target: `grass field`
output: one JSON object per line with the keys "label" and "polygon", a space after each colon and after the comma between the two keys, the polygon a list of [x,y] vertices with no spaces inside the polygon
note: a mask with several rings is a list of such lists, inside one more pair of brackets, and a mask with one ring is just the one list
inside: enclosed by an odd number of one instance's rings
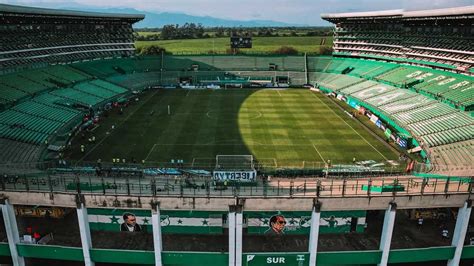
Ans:
{"label": "grass field", "polygon": [[[202,165],[213,162],[216,155],[243,155],[252,154],[260,162],[272,167],[308,167],[329,160],[333,163],[352,163],[353,156],[360,160],[374,160],[378,162],[399,158],[396,154],[375,138],[355,121],[338,108],[331,100],[320,94],[301,89],[277,90],[263,90],[238,89],[234,90],[160,90],[147,92],[139,101],[125,109],[124,114],[119,115],[115,109],[92,134],[97,138],[96,144],[86,144],[86,141],[79,138],[74,143],[70,157],[77,160],[92,161],[99,159],[110,162],[114,158],[126,158],[127,161],[168,162],[172,159],[183,159],[186,164]],[[79,148],[80,143],[87,145],[85,154],[80,153]],[[166,111],[169,104],[171,115]],[[111,124],[115,124],[115,129],[111,130]]]}
{"label": "grass field", "polygon": [[[319,53],[321,39],[325,38],[326,42],[325,46],[332,47],[332,36],[326,36],[322,37],[314,36],[300,36],[298,37],[253,37],[253,48],[249,49],[242,49],[243,52],[260,52],[264,53],[271,52],[283,46],[291,46],[300,52],[315,53]],[[213,50],[219,53],[224,53],[229,48],[230,44],[229,37],[224,38],[195,39],[177,40],[149,41],[136,41],[136,48],[148,45],[157,45],[164,48],[169,52],[174,53],[208,53]]]}

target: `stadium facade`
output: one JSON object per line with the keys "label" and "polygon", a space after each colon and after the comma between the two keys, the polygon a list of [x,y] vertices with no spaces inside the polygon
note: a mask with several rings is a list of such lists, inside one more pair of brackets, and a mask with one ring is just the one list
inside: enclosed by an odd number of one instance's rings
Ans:
{"label": "stadium facade", "polygon": [[[65,264],[119,263],[161,265],[312,265],[333,264],[354,265],[445,261],[450,265],[460,265],[460,260],[474,259],[474,246],[464,244],[471,214],[473,122],[473,53],[472,48],[473,8],[410,12],[396,11],[323,15],[326,20],[336,23],[333,57],[289,56],[181,56],[133,57],[132,24],[144,18],[139,15],[102,14],[0,5],[2,40],[0,88],[1,185],[2,233],[7,242],[0,243],[0,256],[15,265],[24,265],[35,259],[61,260]],[[205,175],[207,169],[151,167],[101,162],[94,163],[94,167],[72,167],[62,153],[69,141],[91,122],[83,119],[92,113],[134,97],[135,92],[156,87],[175,87],[184,81],[189,87],[264,84],[314,85],[313,89],[332,95],[370,118],[392,141],[421,154],[429,164],[415,173],[389,177],[365,176],[337,179],[258,179],[253,186],[217,185],[212,182],[190,183],[174,176]],[[405,249],[392,244],[396,216],[401,210],[448,207],[458,209],[452,239],[439,246]],[[367,227],[368,211],[382,212],[383,222],[375,248],[364,250],[326,251],[317,239],[327,233],[362,233]],[[126,223],[133,218],[141,227],[141,233],[119,232],[122,228],[135,232]],[[68,233],[51,235],[51,226],[67,228]],[[297,248],[287,248],[288,239],[302,239]],[[189,242],[204,242],[184,251],[178,248]],[[264,247],[258,252],[244,247],[254,243]],[[105,178],[96,169],[110,169],[111,175]],[[441,33],[439,40],[431,37],[434,32]],[[176,250],[166,246],[178,241]],[[285,236],[279,235],[285,225]]]}
{"label": "stadium facade", "polygon": [[69,63],[90,59],[126,56],[134,55],[133,31],[132,24],[143,19],[143,15],[92,13],[76,11],[56,10],[6,5],[1,4],[0,10],[2,10],[0,34],[1,33],[1,44],[0,71],[13,70],[17,68],[30,68],[44,66],[48,64]]}

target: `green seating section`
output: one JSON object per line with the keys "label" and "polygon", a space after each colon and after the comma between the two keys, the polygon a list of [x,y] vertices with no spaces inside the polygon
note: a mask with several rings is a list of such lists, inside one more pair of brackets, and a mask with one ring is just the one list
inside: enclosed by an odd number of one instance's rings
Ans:
{"label": "green seating section", "polygon": [[383,110],[384,112],[392,114],[393,117],[395,117],[400,113],[409,112],[412,110],[428,105],[435,103],[437,103],[437,101],[422,95],[415,95],[417,96],[408,98],[395,102],[383,105],[384,106],[379,106],[379,109]]}
{"label": "green seating section", "polygon": [[24,97],[28,97],[28,93],[25,92],[20,90],[13,87],[8,86],[4,84],[0,83],[0,92],[1,90],[0,99],[0,103],[5,104],[9,103],[10,102],[14,102]]}
{"label": "green seating section", "polygon": [[266,56],[262,57],[242,56],[166,56],[164,60],[163,67],[166,71],[177,71],[190,70],[193,65],[197,65],[199,69],[204,71],[217,70],[245,70],[249,71],[254,70],[260,70],[265,71],[269,70],[270,65],[275,65],[278,71],[305,71],[305,60],[303,56]]}
{"label": "green seating section", "polygon": [[350,94],[355,93],[362,90],[375,86],[379,85],[379,83],[372,81],[367,80],[357,84],[353,85],[341,90],[344,94]]}
{"label": "green seating section", "polygon": [[347,75],[330,74],[326,74],[323,73],[319,74],[310,75],[310,79],[311,81],[311,77],[316,78],[316,80],[314,80],[323,86],[330,89],[335,90],[340,90],[355,84],[360,83],[365,81],[364,79]]}
{"label": "green seating section", "polygon": [[27,129],[15,127],[1,123],[0,124],[0,137],[9,139],[17,141],[29,143],[33,144],[38,145],[45,142],[48,138],[48,134],[29,130]]}
{"label": "green seating section", "polygon": [[160,71],[161,67],[161,56],[151,56],[149,57],[125,58],[109,59],[99,60],[72,64],[71,66],[81,71],[97,77],[108,77],[114,75],[120,75],[128,73],[141,72],[145,72]]}
{"label": "green seating section", "polygon": [[159,72],[142,72],[140,73],[134,73],[125,75],[115,76],[106,79],[106,80],[132,90],[140,90],[148,86],[157,85],[161,84],[161,79],[160,81],[161,76]]}
{"label": "green seating section", "polygon": [[[0,147],[2,147],[2,151],[0,154],[0,163],[4,164],[5,163],[11,163],[32,162],[36,162],[40,158],[41,150],[39,146],[27,143],[22,143],[8,139],[0,138]],[[0,124],[0,128],[2,127]]]}
{"label": "green seating section", "polygon": [[[439,102],[426,96],[407,89],[402,89],[368,80],[362,79],[352,84],[348,81],[347,76],[342,74],[313,73],[309,77],[315,79],[319,85],[345,95],[359,100],[381,111],[394,119],[400,125],[408,130],[417,138],[431,147],[467,140],[474,136],[474,122],[473,118],[461,111],[455,109],[444,103]],[[401,81],[414,78],[410,71],[405,68],[399,68],[388,72],[385,76],[390,82]],[[415,75],[423,75],[423,73],[418,73]],[[345,86],[341,84],[349,84],[351,85]]]}
{"label": "green seating section", "polygon": [[[451,114],[445,115],[428,120],[420,121],[421,122],[411,124],[406,127],[417,133],[417,135],[422,136],[450,129],[453,129],[466,126],[472,124],[472,119],[467,115],[463,113],[456,112]],[[473,134],[474,137],[474,131]]]}
{"label": "green seating section", "polygon": [[470,125],[466,126],[447,130],[423,136],[422,139],[431,147],[448,144],[468,140],[470,140],[474,134],[474,126]]}
{"label": "green seating section", "polygon": [[308,67],[308,71],[311,72],[325,72],[328,67],[331,63],[335,59],[331,57],[308,57],[307,59]]}
{"label": "green seating section", "polygon": [[341,74],[346,68],[353,68],[349,73],[349,75],[367,78],[372,78],[383,73],[398,67],[398,65],[393,63],[381,63],[376,61],[355,59],[351,58],[343,58],[313,57],[308,57],[308,71],[336,73]]}
{"label": "green seating section", "polygon": [[444,104],[440,104],[437,102],[429,102],[428,104],[419,106],[417,108],[396,113],[393,115],[396,120],[402,121],[406,124],[416,123],[422,121],[432,119],[440,116],[447,115],[452,113],[456,113],[456,110]]}
{"label": "green seating section", "polygon": [[59,128],[63,124],[60,122],[51,120],[13,110],[8,110],[0,113],[0,123],[14,127],[18,127],[23,128],[34,131],[50,134]]}
{"label": "green seating section", "polygon": [[[48,91],[26,100],[0,113],[0,137],[33,144],[37,145],[44,143],[46,139],[50,136],[57,133],[63,133],[58,131],[72,122],[74,123],[79,121],[83,111],[74,109],[76,103],[91,106],[110,100],[119,95],[128,92],[128,90],[117,85],[101,80],[94,79],[81,82],[74,82],[70,87]],[[68,81],[72,82],[77,78],[91,78],[73,70],[67,72]],[[48,75],[46,70],[44,75]]]}
{"label": "green seating section", "polygon": [[95,95],[90,94],[77,90],[71,88],[68,88],[64,89],[56,90],[52,92],[49,93],[56,96],[84,104],[88,106],[93,106],[103,101],[104,99],[99,97]]}
{"label": "green seating section", "polygon": [[75,82],[81,82],[92,77],[87,74],[83,73],[68,66],[52,66],[45,68],[26,71],[3,75],[0,80],[0,104],[4,104],[13,103],[21,99],[33,96],[44,91],[54,89],[60,86],[67,86]]}
{"label": "green seating section", "polygon": [[53,106],[45,104],[46,103],[37,102],[33,99],[14,106],[12,110],[28,114],[34,116],[60,122],[62,123],[66,123],[71,120],[75,117],[81,113],[76,110],[57,106]]}
{"label": "green seating section", "polygon": [[417,94],[411,91],[405,90],[395,89],[395,90],[376,96],[366,99],[366,102],[372,105],[381,108],[385,105],[388,104],[392,104],[397,103],[404,100],[408,100],[409,99],[417,96]]}
{"label": "green seating section", "polygon": [[93,95],[105,100],[106,99],[111,98],[116,95],[116,93],[100,87],[90,83],[82,83],[73,87],[73,89],[79,91],[83,92],[87,94]]}
{"label": "green seating section", "polygon": [[127,92],[127,89],[103,80],[97,79],[98,80],[93,80],[88,83],[91,84],[97,87],[105,89],[114,93],[114,96],[118,94],[121,94]]}
{"label": "green seating section", "polygon": [[471,106],[474,102],[473,92],[474,78],[442,71],[409,66],[400,67],[376,77],[379,80],[401,86],[420,79],[422,82],[415,85],[413,87],[422,93],[446,100],[460,106]]}
{"label": "green seating section", "polygon": [[432,149],[432,153],[437,155],[436,157],[442,159],[444,161],[440,164],[447,165],[457,165],[466,166],[472,168],[472,163],[474,159],[474,140],[469,140],[447,145],[443,145],[436,147]]}
{"label": "green seating section", "polygon": [[55,66],[57,67],[52,67],[46,68],[42,71],[59,79],[66,80],[70,82],[77,82],[92,78],[93,77],[84,72],[79,71],[76,69],[69,66]]}

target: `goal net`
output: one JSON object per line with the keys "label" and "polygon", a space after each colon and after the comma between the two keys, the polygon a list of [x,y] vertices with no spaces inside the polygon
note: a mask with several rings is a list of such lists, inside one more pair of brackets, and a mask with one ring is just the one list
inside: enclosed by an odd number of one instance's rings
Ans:
{"label": "goal net", "polygon": [[253,156],[251,155],[217,155],[216,158],[216,163],[215,170],[236,170],[240,171],[245,170],[255,170],[254,165]]}

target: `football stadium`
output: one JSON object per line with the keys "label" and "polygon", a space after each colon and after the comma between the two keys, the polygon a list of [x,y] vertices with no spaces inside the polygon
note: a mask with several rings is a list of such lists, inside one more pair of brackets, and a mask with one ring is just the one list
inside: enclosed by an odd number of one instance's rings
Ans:
{"label": "football stadium", "polygon": [[229,37],[230,53],[173,54],[163,51],[154,55],[136,54],[133,25],[143,20],[145,15],[62,10],[0,4],[0,211],[0,264],[5,265],[296,265],[472,265],[474,261],[474,221],[471,196],[474,172],[474,6],[414,11],[398,10],[321,14],[321,18],[332,24],[332,55],[300,54],[238,54],[237,49],[251,49],[252,37]]}

